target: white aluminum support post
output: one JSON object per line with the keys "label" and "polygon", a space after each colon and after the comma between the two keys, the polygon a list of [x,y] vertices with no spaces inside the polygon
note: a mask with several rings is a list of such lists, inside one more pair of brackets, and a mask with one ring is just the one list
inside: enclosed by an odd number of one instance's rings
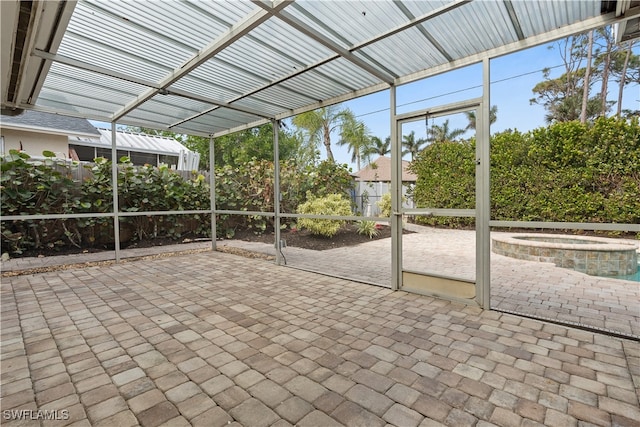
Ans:
{"label": "white aluminum support post", "polygon": [[209,148],[209,159],[210,167],[209,165],[210,177],[210,199],[211,221],[212,250],[216,252],[217,246],[217,231],[216,216],[215,183],[215,147],[214,138],[210,135]]}
{"label": "white aluminum support post", "polygon": [[111,146],[112,152],[111,151],[112,169],[112,188],[113,210],[114,243],[115,257],[116,262],[120,262],[120,232],[119,209],[118,184],[118,166],[117,149],[116,138],[117,134],[116,127],[116,122],[111,122],[111,136],[112,142]]}
{"label": "white aluminum support post", "polygon": [[476,197],[476,264],[477,302],[484,309],[490,309],[490,231],[489,223],[490,219],[490,59],[486,57],[483,61],[483,89],[482,102],[480,106],[477,134]]}
{"label": "white aluminum support post", "polygon": [[276,264],[281,265],[283,260],[281,242],[280,217],[280,199],[281,195],[280,188],[280,174],[279,151],[279,120],[272,120],[274,149],[274,191],[273,195],[274,201],[274,226],[275,242],[274,242],[276,253]]}
{"label": "white aluminum support post", "polygon": [[396,113],[396,86],[391,84],[390,89],[391,157],[391,199],[392,205],[390,222],[391,222],[392,245],[391,286],[392,290],[397,290],[401,287],[402,281],[402,149],[398,129]]}

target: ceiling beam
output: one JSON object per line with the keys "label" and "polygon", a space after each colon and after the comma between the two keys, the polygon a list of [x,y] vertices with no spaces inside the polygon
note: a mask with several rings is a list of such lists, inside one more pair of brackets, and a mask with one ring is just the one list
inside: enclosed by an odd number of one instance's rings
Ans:
{"label": "ceiling beam", "polygon": [[518,40],[524,40],[525,36],[519,21],[511,0],[504,0],[504,4],[507,10],[511,23],[518,38]]}
{"label": "ceiling beam", "polygon": [[[419,32],[425,37],[440,54],[449,61],[453,61],[453,58],[440,44],[422,24],[417,24],[416,27]],[[415,20],[415,17],[403,2],[401,1],[394,0],[394,4],[398,7],[405,16],[411,20]]]}
{"label": "ceiling beam", "polygon": [[290,26],[336,53],[350,62],[389,85],[393,84],[395,78],[386,72],[377,68],[354,54],[348,49],[339,46],[327,37],[306,25],[298,19],[286,11],[278,10],[267,5],[258,0],[254,0],[254,4],[258,5],[270,14],[278,18]]}
{"label": "ceiling beam", "polygon": [[35,49],[33,55],[44,59],[80,69],[145,86],[154,91],[154,96],[158,94],[165,95],[173,95],[195,100],[205,103],[214,105],[217,107],[223,107],[264,118],[271,119],[272,117],[260,111],[245,107],[236,106],[229,103],[177,89],[165,89],[159,84],[148,80],[142,79],[102,67],[56,54],[52,54],[41,50]]}
{"label": "ceiling beam", "polygon": [[[140,95],[133,101],[126,105],[120,110],[114,113],[113,121],[117,121],[124,116],[171,85],[214,56],[243,37],[255,28],[270,18],[271,14],[262,9],[256,9],[244,19],[229,29],[224,34],[204,48],[181,66],[175,69],[161,81],[158,84],[159,88],[151,88]],[[278,12],[288,5],[285,1],[274,7],[274,11]]]}
{"label": "ceiling beam", "polygon": [[615,11],[604,15],[600,15],[544,33],[517,41],[491,49],[448,63],[404,76],[397,80],[397,84],[399,85],[408,83],[447,72],[459,68],[481,62],[486,58],[492,59],[567,37],[573,35],[586,32],[593,29],[608,25],[614,24],[623,20],[615,17]]}

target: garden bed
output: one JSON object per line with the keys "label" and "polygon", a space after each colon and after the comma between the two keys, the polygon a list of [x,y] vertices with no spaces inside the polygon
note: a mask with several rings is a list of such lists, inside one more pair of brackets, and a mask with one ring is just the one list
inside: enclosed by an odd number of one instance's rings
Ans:
{"label": "garden bed", "polygon": [[[357,226],[350,224],[341,228],[336,235],[331,238],[313,235],[309,231],[304,229],[298,230],[283,230],[280,238],[285,240],[288,247],[294,247],[320,251],[324,250],[357,245],[375,240],[385,239],[391,237],[391,228],[387,225],[377,225],[378,235],[371,237],[357,233]],[[233,239],[258,242],[270,243],[274,243],[274,232],[268,232],[263,234],[257,235],[251,231],[236,231]],[[405,234],[411,232],[404,230]]]}

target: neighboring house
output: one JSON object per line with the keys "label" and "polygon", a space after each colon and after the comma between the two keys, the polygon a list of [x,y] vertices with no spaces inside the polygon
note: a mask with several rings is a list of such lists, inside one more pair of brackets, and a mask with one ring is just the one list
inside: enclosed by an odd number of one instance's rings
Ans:
{"label": "neighboring house", "polygon": [[[191,151],[178,141],[172,138],[122,131],[116,131],[117,159],[125,156],[129,157],[134,165],[150,164],[156,166],[167,163],[172,169],[181,170],[197,170],[199,162],[199,153]],[[69,137],[69,148],[74,160],[91,161],[97,157],[111,158],[112,131],[107,129],[98,129],[99,139],[75,137]]]}
{"label": "neighboring house", "polygon": [[[356,182],[356,203],[359,211],[367,216],[379,216],[380,210],[376,202],[380,200],[383,194],[390,192],[391,174],[391,158],[382,156],[354,174]],[[416,183],[417,176],[407,170],[409,162],[402,160],[402,193],[405,199],[403,203],[404,207],[413,207],[413,202],[407,195],[408,188]]]}
{"label": "neighboring house", "polygon": [[[12,149],[20,150],[36,158],[41,157],[44,150],[54,152],[57,158],[91,162],[97,157],[111,158],[111,130],[97,129],[85,119],[28,110],[18,116],[0,116],[1,145],[0,154],[4,155]],[[117,130],[117,158],[128,156],[135,165],[150,164],[156,166],[166,164],[177,170],[198,170],[199,154],[192,151],[173,138],[134,133]]]}
{"label": "neighboring house", "polygon": [[58,158],[67,159],[71,158],[69,154],[69,137],[99,140],[100,136],[99,131],[85,119],[46,113],[26,109],[22,114],[15,116],[0,116],[1,145],[0,150],[3,156],[13,149],[25,152],[33,157],[41,157],[44,151],[52,151]]}

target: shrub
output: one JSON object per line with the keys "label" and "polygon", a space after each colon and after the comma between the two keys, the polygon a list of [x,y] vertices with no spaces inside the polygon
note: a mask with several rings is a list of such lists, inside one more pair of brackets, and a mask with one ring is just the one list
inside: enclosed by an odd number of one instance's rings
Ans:
{"label": "shrub", "polygon": [[[87,204],[82,199],[80,188],[72,179],[72,169],[77,167],[77,163],[68,164],[54,160],[55,154],[49,151],[43,152],[44,160],[31,161],[28,154],[10,149],[10,153],[1,159],[0,195],[3,215],[67,214]],[[28,249],[44,247],[51,249],[67,245],[79,246],[79,232],[74,219],[35,220],[31,219],[20,221],[2,221],[1,229],[2,237],[2,251],[19,254]]]}
{"label": "shrub", "polygon": [[[236,166],[225,165],[216,169],[216,208],[222,210],[239,210],[272,212],[274,208],[273,202],[274,188],[274,166],[271,160],[255,160]],[[326,161],[300,169],[293,160],[280,161],[281,212],[294,213],[298,206],[306,202],[308,193],[318,197],[336,193],[347,196],[353,185],[353,180],[346,165],[339,165]],[[219,231],[222,235],[233,236],[236,229],[249,229],[258,234],[273,228],[273,217],[229,215],[220,215]],[[282,225],[291,225],[292,220],[282,219]]]}
{"label": "shrub", "polygon": [[[640,223],[640,125],[638,119],[622,120],[614,118],[599,118],[592,125],[573,122],[558,123],[523,134],[512,130],[491,135],[491,218],[495,220],[518,221],[531,221]],[[475,203],[475,140],[463,142],[433,144],[425,149],[411,165],[411,170],[419,176],[413,197],[418,207],[428,207],[474,209]],[[458,226],[472,224],[472,219],[436,218],[422,218],[422,222],[434,225]]]}
{"label": "shrub", "polygon": [[[351,208],[350,201],[346,199],[340,194],[332,194],[322,197],[315,197],[308,192],[306,202],[298,206],[297,212],[301,214],[322,215],[345,216],[351,215]],[[309,230],[313,234],[328,237],[333,237],[339,230],[344,225],[345,221],[339,220],[324,219],[298,218],[298,225]]]}
{"label": "shrub", "polygon": [[392,212],[391,193],[387,193],[383,194],[380,200],[376,202],[376,203],[380,209],[382,218],[383,217],[390,217]]}
{"label": "shrub", "polygon": [[367,236],[371,239],[379,234],[379,232],[374,221],[357,221],[357,230],[358,234]]}
{"label": "shrub", "polygon": [[[391,193],[386,193],[382,195],[380,200],[376,202],[376,203],[380,209],[381,215],[383,217],[390,217],[392,212],[392,208]],[[405,203],[408,199],[404,196],[402,196],[402,203]]]}
{"label": "shrub", "polygon": [[[122,157],[118,166],[119,211],[130,212],[207,209],[209,205],[209,188],[205,181],[204,176],[194,173],[189,180],[171,170],[165,165],[158,167],[148,165],[134,166],[127,157]],[[187,233],[192,232],[198,235],[210,235],[210,215],[175,215],[159,216],[143,215],[121,218],[121,229],[129,229],[138,240],[160,237],[178,238]],[[112,212],[111,161],[103,158],[96,158],[94,164],[85,166],[92,171],[92,178],[84,181],[82,188],[87,201],[92,207],[85,212]],[[79,220],[84,230],[92,233],[87,239],[99,242],[109,241],[112,231],[111,218],[88,218]]]}

